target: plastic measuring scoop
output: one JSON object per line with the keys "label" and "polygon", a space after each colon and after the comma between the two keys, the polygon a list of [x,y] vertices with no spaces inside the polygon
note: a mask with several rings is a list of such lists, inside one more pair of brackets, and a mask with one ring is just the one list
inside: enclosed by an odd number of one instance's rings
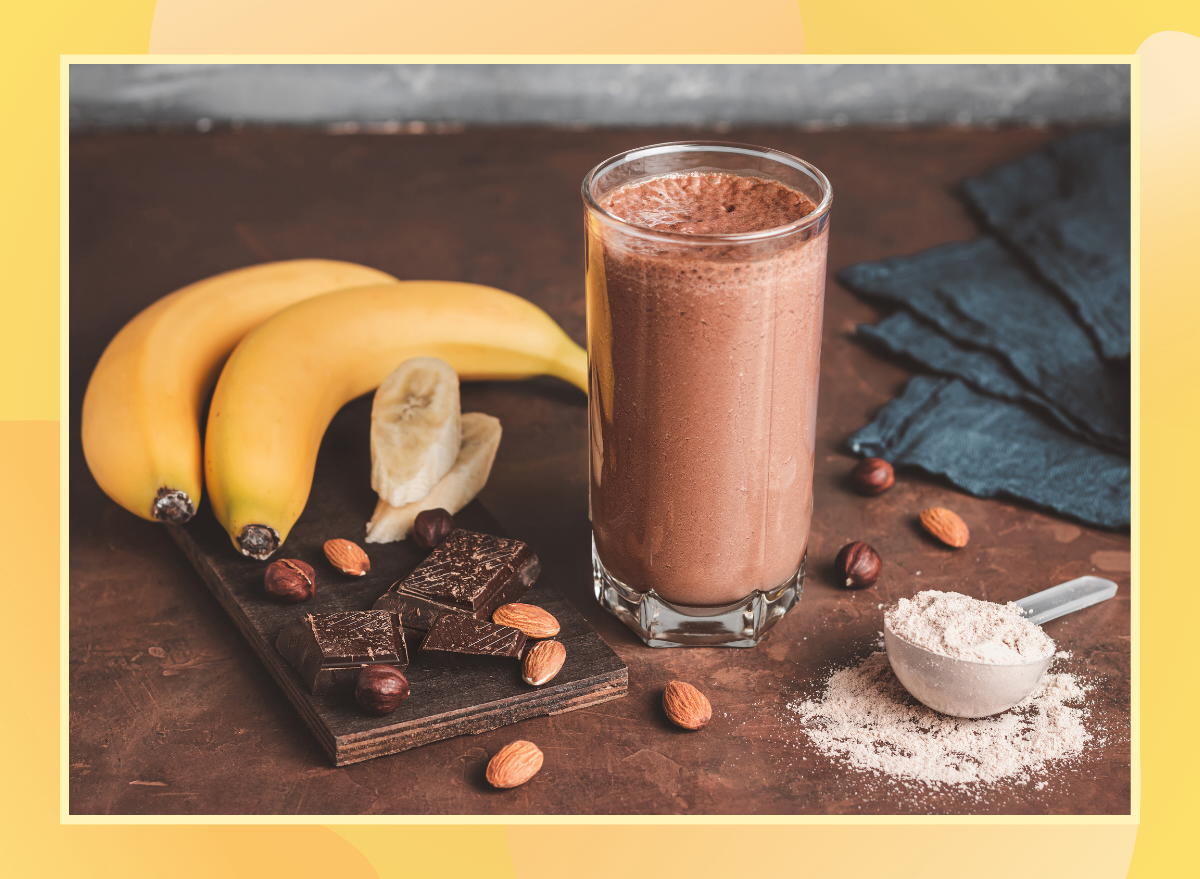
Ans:
{"label": "plastic measuring scoop", "polygon": [[[987,663],[948,657],[914,645],[893,633],[884,622],[884,642],[889,661],[896,676],[911,694],[928,707],[941,713],[964,718],[984,717],[1004,711],[1026,698],[1034,690],[1051,663],[1053,656],[1025,663],[1009,664]],[[1111,598],[1116,594],[1117,585],[1110,580],[1093,576],[1085,576],[1058,585],[1015,602],[1030,621],[1038,625]]]}

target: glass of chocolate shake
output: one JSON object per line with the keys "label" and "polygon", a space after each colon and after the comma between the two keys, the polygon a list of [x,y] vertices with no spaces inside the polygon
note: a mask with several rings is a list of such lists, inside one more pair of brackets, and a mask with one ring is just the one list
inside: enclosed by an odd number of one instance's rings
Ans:
{"label": "glass of chocolate shake", "polygon": [[589,371],[590,501],[595,589],[598,600],[653,646],[752,646],[799,600],[811,517],[816,413],[831,189],[827,178],[811,164],[776,150],[736,144],[691,142],[656,145],[623,153],[600,164],[584,179]]}

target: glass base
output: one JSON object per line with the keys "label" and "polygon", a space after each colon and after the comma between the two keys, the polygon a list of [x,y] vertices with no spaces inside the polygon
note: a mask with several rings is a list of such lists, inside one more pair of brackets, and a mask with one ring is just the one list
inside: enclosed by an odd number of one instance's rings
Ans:
{"label": "glass base", "polygon": [[659,596],[655,591],[637,592],[611,575],[600,560],[592,540],[592,556],[595,594],[599,603],[620,619],[651,647],[707,646],[752,647],[800,600],[805,572],[805,555],[796,574],[771,591],[755,591],[735,602],[721,606],[690,606],[675,604]]}

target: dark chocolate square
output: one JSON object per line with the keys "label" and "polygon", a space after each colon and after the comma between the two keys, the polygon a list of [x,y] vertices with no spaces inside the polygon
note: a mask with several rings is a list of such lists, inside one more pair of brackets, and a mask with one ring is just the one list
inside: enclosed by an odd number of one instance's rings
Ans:
{"label": "dark chocolate square", "polygon": [[443,614],[436,619],[417,653],[417,660],[424,665],[459,667],[468,665],[491,664],[498,660],[520,659],[527,639],[525,634],[516,629],[487,622],[462,614]]}
{"label": "dark chocolate square", "polygon": [[514,576],[515,570],[533,554],[524,542],[456,529],[413,572],[403,583],[401,589],[406,595],[458,608],[472,614]]}
{"label": "dark chocolate square", "polygon": [[378,610],[389,610],[399,614],[403,625],[415,629],[428,630],[433,621],[442,613],[460,613],[487,620],[500,604],[518,601],[526,594],[540,573],[540,561],[526,544],[519,541],[457,529],[418,566],[409,577],[394,584],[373,606]]}
{"label": "dark chocolate square", "polygon": [[491,598],[483,602],[473,615],[478,619],[489,620],[496,609],[502,605],[520,601],[528,593],[540,574],[541,569],[539,557],[531,552],[530,554],[518,562],[512,576],[494,592]]}
{"label": "dark chocolate square", "polygon": [[442,613],[465,613],[458,608],[404,595],[399,588],[402,583],[396,583],[372,605],[374,610],[386,610],[397,614],[404,627],[421,631],[428,631],[434,620]]}
{"label": "dark chocolate square", "polygon": [[389,611],[361,611],[308,614],[286,626],[280,633],[276,642],[277,649],[295,668],[313,693],[326,693],[353,680],[360,669],[368,665],[384,664],[402,668],[408,665],[407,644],[397,616]]}

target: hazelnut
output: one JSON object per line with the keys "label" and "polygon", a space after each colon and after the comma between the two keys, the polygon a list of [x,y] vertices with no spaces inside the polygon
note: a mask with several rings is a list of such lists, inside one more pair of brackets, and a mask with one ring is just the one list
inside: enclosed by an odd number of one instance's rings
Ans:
{"label": "hazelnut", "polygon": [[366,712],[382,716],[394,712],[408,697],[410,693],[409,683],[403,673],[391,666],[382,665],[366,666],[358,675],[355,691],[356,700],[359,706]]}
{"label": "hazelnut", "polygon": [[413,536],[413,541],[422,549],[431,550],[441,544],[456,527],[453,517],[448,511],[442,508],[421,511],[415,518]]}
{"label": "hazelnut", "polygon": [[878,580],[882,569],[882,562],[879,556],[871,546],[863,542],[852,542],[843,547],[839,553],[835,563],[838,575],[843,580],[838,584],[848,589],[861,589],[872,585]]}
{"label": "hazelnut", "polygon": [[857,492],[863,495],[870,496],[878,495],[889,489],[894,483],[894,472],[892,466],[884,459],[872,457],[860,461],[852,470],[850,474],[850,481]]}
{"label": "hazelnut", "polygon": [[274,598],[291,603],[306,601],[313,597],[315,590],[315,573],[312,567],[301,561],[289,559],[280,559],[271,563],[266,570],[264,583],[265,591]]}

